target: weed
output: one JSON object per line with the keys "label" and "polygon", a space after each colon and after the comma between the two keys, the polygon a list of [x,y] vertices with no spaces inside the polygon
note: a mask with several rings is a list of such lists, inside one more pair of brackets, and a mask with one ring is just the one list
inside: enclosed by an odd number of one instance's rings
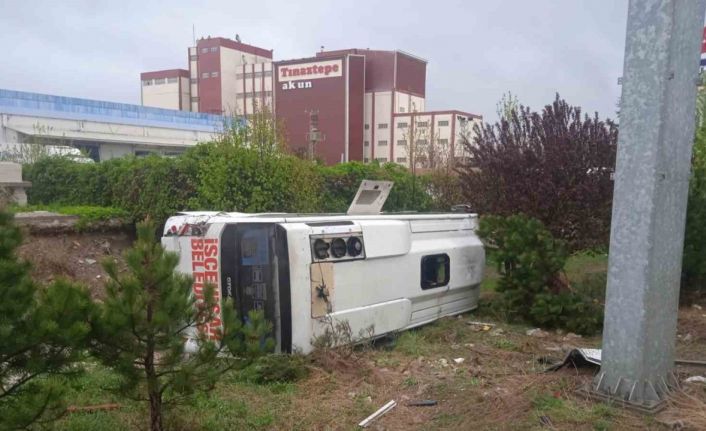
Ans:
{"label": "weed", "polygon": [[505,338],[497,338],[492,341],[492,345],[497,348],[504,350],[513,351],[519,351],[519,346],[515,342],[509,339]]}
{"label": "weed", "polygon": [[245,380],[260,384],[294,382],[300,380],[308,375],[307,361],[305,357],[301,355],[293,354],[289,355],[285,354],[272,354],[260,358],[251,365],[243,370],[239,375]]}
{"label": "weed", "polygon": [[408,387],[415,386],[419,384],[418,380],[416,378],[412,377],[407,377],[403,382],[403,386]]}
{"label": "weed", "polygon": [[426,355],[428,348],[428,342],[420,332],[416,330],[410,330],[401,334],[397,339],[395,349],[408,356],[418,357]]}

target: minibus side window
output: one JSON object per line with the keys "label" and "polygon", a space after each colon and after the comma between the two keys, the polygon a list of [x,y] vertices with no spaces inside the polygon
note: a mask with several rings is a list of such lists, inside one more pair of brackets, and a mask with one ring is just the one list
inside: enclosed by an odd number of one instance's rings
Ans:
{"label": "minibus side window", "polygon": [[449,283],[450,261],[448,254],[437,254],[435,255],[431,255],[423,256],[421,260],[421,288],[425,290],[428,289],[444,286]]}

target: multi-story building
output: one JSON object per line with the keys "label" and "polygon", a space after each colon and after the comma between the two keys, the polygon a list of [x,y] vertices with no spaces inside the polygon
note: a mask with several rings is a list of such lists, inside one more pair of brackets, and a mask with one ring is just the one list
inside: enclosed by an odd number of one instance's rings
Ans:
{"label": "multi-story building", "polygon": [[469,156],[464,144],[466,140],[471,140],[474,126],[482,124],[482,117],[471,113],[453,110],[448,111],[438,111],[395,113],[394,118],[393,140],[389,144],[395,148],[392,152],[396,158],[389,160],[409,167],[412,163],[421,168],[434,168],[440,165],[451,166]]}
{"label": "multi-story building", "polygon": [[199,39],[195,46],[188,48],[188,70],[179,69],[141,73],[142,87],[142,105],[216,114],[237,115],[247,115],[259,107],[273,107],[272,81],[272,51],[225,38],[213,37]]}
{"label": "multi-story building", "polygon": [[[436,124],[427,130],[422,127],[408,129],[416,135],[427,134],[431,153],[441,154],[433,145],[449,145],[445,152],[451,162],[463,156],[460,141],[462,130],[472,133],[468,121],[482,121],[480,116],[455,110],[426,112],[426,60],[404,52],[366,49],[350,49],[318,52],[313,57],[272,62],[272,51],[228,39],[201,38],[189,51],[189,83],[190,110],[211,113],[221,113],[248,116],[261,107],[271,108],[279,124],[283,126],[288,145],[296,152],[323,159],[328,164],[351,160],[393,162],[408,166],[411,159],[421,163],[419,157],[413,157],[422,146],[401,146],[403,129],[398,126],[405,121]],[[150,72],[142,75],[153,80],[148,85],[143,78],[143,105],[156,106],[161,103],[184,107],[182,92],[169,103],[165,94],[176,94],[175,90],[160,92],[155,89],[157,79],[164,78],[159,72]]]}
{"label": "multi-story building", "polygon": [[189,69],[191,81],[191,111],[236,115],[247,115],[253,112],[256,106],[272,106],[272,51],[225,38],[217,37],[198,39],[196,46],[189,48]]}
{"label": "multi-story building", "polygon": [[191,105],[189,71],[182,69],[171,69],[151,72],[145,72],[141,74],[141,101],[142,105],[160,108],[187,111],[191,111]]}
{"label": "multi-story building", "polygon": [[275,110],[277,120],[284,123],[289,146],[295,149],[307,149],[311,144],[312,128],[310,119],[312,115],[318,115],[318,126],[314,132],[319,139],[314,152],[328,163],[352,160],[376,159],[382,161],[394,160],[393,134],[392,121],[395,114],[424,109],[425,95],[426,61],[399,51],[386,51],[362,49],[348,49],[335,51],[323,51],[310,58],[275,62]]}

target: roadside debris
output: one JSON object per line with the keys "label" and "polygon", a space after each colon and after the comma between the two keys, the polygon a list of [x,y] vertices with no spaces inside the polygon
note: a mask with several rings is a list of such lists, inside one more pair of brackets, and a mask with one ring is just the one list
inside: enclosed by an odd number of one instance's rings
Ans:
{"label": "roadside debris", "polygon": [[706,383],[706,377],[702,376],[692,376],[684,380],[684,382],[689,383]]}
{"label": "roadside debris", "polygon": [[556,371],[568,365],[572,365],[576,368],[589,367],[596,367],[601,365],[601,349],[583,349],[579,348],[569,351],[563,361],[548,368],[546,371]]}
{"label": "roadside debris", "polygon": [[439,403],[435,400],[427,399],[425,400],[412,400],[410,401],[405,405],[410,406],[418,406],[422,407],[431,406],[435,406]]}
{"label": "roadside debris", "polygon": [[495,325],[495,324],[483,322],[475,321],[467,321],[466,324],[473,327],[471,329],[476,332],[486,332],[492,329]]}
{"label": "roadside debris", "polygon": [[466,323],[467,325],[476,326],[482,326],[482,327],[486,326],[491,327],[495,326],[495,324],[491,323],[476,321],[467,321]]}
{"label": "roadside debris", "polygon": [[[577,368],[586,367],[599,367],[601,364],[601,358],[602,350],[600,349],[580,348],[576,348],[569,351],[565,358],[560,362],[550,367],[545,371],[556,371],[568,365],[571,365]],[[706,366],[706,361],[690,360],[684,360],[676,359],[674,362],[675,365],[688,366],[698,366],[702,367]],[[700,379],[704,379],[704,383],[706,383],[706,377],[698,376],[692,376],[695,378],[694,382],[701,382]]]}
{"label": "roadside debris", "polygon": [[396,401],[391,400],[375,412],[366,418],[358,424],[359,427],[364,428],[368,427],[373,421],[385,414],[391,410],[397,405]]}
{"label": "roadside debris", "polygon": [[539,328],[535,328],[526,331],[526,335],[535,337],[539,338],[543,338],[548,337],[549,333]]}
{"label": "roadside debris", "polygon": [[94,259],[87,258],[86,260],[85,258],[85,263],[89,265],[92,265],[96,263],[97,261]]}
{"label": "roadside debris", "polygon": [[457,364],[462,364],[465,360],[466,359],[462,357],[458,357],[460,358],[456,358],[452,360]]}

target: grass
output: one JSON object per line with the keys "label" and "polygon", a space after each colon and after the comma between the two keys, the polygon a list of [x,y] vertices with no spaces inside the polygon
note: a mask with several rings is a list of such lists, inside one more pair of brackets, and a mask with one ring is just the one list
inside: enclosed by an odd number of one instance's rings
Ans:
{"label": "grass", "polygon": [[586,424],[592,424],[594,430],[609,430],[616,415],[615,409],[605,404],[601,403],[580,402],[572,399],[563,398],[554,394],[543,393],[536,396],[532,399],[533,413],[533,418],[536,419],[536,423],[540,423],[540,418],[544,417],[553,422],[558,422],[564,424],[573,424],[577,425]]}
{"label": "grass", "polygon": [[[398,407],[379,420],[379,426],[388,429],[433,430],[456,429],[553,429],[541,426],[542,417],[548,417],[555,429],[589,430],[632,429],[646,428],[644,418],[602,404],[592,403],[573,397],[573,390],[581,380],[590,381],[591,375],[580,376],[574,372],[543,374],[544,365],[537,365],[537,357],[547,355],[545,345],[561,343],[559,335],[551,334],[552,339],[537,339],[524,335],[528,327],[497,322],[491,331],[483,331],[467,324],[469,320],[488,319],[473,314],[460,318],[445,318],[425,326],[397,334],[390,346],[370,347],[353,351],[350,358],[333,357],[323,362],[315,357],[271,358],[273,370],[261,362],[260,367],[224,375],[212,393],[195,395],[187,404],[165,412],[165,426],[175,431],[228,430],[265,430],[354,429],[354,425],[392,398],[398,401]],[[80,406],[117,402],[122,408],[112,411],[68,414],[52,427],[56,430],[107,431],[144,429],[148,415],[145,405],[116,395],[111,391],[119,382],[114,373],[94,365],[87,374],[68,385],[68,404]],[[606,256],[582,254],[571,257],[566,270],[574,280],[606,267]],[[425,408],[405,406],[404,399],[435,399],[439,405]],[[485,282],[486,293],[491,294],[497,274],[489,269]],[[271,381],[282,376],[301,376],[295,381]],[[309,372],[301,375],[295,370],[305,367]],[[464,363],[456,364],[453,358],[465,358]],[[292,372],[280,373],[290,367]]]}
{"label": "grass", "polygon": [[78,227],[84,227],[94,223],[107,221],[115,219],[124,220],[128,219],[128,212],[119,208],[91,206],[70,206],[48,205],[32,205],[28,206],[14,206],[10,207],[11,211],[17,213],[39,211],[48,211],[66,215],[78,216],[79,220]]}

